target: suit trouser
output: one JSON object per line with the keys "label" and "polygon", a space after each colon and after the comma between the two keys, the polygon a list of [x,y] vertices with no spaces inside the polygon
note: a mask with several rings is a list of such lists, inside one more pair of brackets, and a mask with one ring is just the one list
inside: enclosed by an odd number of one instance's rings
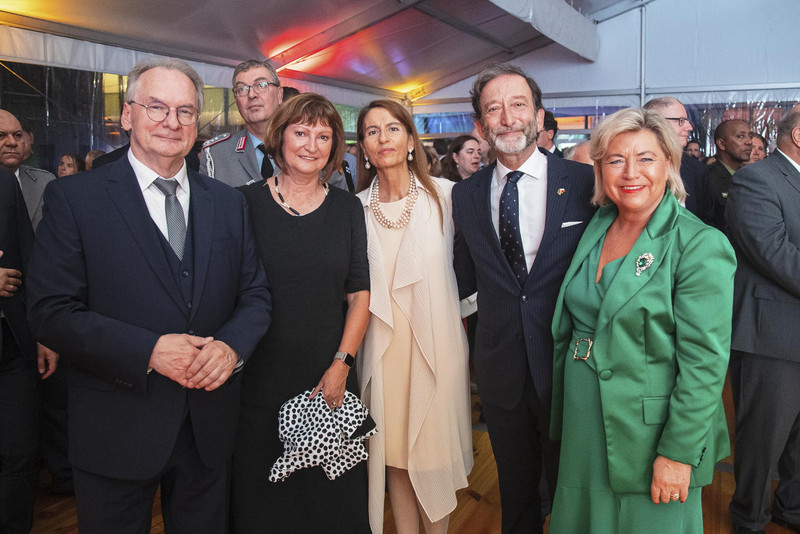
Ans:
{"label": "suit trouser", "polygon": [[550,416],[542,412],[530,374],[526,373],[526,382],[520,402],[511,410],[503,409],[483,401],[483,409],[497,466],[501,501],[503,534],[522,533],[542,533],[543,518],[540,486],[544,488],[543,473],[551,503],[556,484],[558,464],[558,444],[549,439]]}
{"label": "suit trouser", "polygon": [[66,361],[61,360],[54,373],[41,383],[42,406],[43,410],[42,445],[42,458],[51,474],[53,493],[68,493],[72,491],[72,469],[68,460],[67,427],[68,398],[67,387],[68,366]]}
{"label": "suit trouser", "polygon": [[73,466],[73,474],[77,503],[79,534],[149,534],[151,530],[153,501],[160,483],[161,489],[161,509],[166,534],[226,534],[228,526],[228,482],[229,462],[219,468],[208,468],[202,463],[197,450],[190,418],[188,415],[179,434],[172,454],[162,472],[153,478],[141,480],[116,479],[88,472]]}
{"label": "suit trouser", "polygon": [[0,363],[0,534],[28,533],[31,527],[39,458],[40,422],[41,416],[37,378],[30,364],[19,350],[9,329],[3,319],[3,336],[2,359]]}
{"label": "suit trouser", "polygon": [[732,351],[731,364],[731,380],[736,419],[735,454],[734,471],[736,487],[729,509],[734,525],[761,530],[770,520],[771,481],[776,471],[780,481],[776,490],[772,509],[773,513],[795,524],[800,523],[800,363],[741,352]]}

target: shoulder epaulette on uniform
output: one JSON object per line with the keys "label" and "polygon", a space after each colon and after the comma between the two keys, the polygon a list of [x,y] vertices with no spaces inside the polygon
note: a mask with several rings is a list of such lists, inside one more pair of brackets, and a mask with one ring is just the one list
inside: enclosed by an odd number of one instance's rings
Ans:
{"label": "shoulder epaulette on uniform", "polygon": [[222,133],[210,139],[203,143],[202,148],[204,149],[210,147],[231,137],[231,133]]}

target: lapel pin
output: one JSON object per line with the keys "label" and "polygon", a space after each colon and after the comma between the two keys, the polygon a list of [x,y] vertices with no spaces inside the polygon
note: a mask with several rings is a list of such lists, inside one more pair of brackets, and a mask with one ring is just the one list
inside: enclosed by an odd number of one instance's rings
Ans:
{"label": "lapel pin", "polygon": [[557,195],[561,196],[562,195],[566,192],[565,188],[559,188],[557,191]]}
{"label": "lapel pin", "polygon": [[650,253],[644,253],[637,259],[636,264],[636,277],[640,276],[642,272],[649,268],[653,264],[654,260],[654,256]]}

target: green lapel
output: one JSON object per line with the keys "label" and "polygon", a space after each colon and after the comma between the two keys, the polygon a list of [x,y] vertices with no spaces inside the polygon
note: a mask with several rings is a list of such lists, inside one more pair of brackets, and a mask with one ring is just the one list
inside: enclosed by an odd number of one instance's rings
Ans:
{"label": "green lapel", "polygon": [[[628,255],[624,258],[619,270],[610,285],[603,300],[598,317],[597,333],[605,326],[623,305],[629,301],[641,288],[651,280],[662,264],[666,253],[670,247],[675,235],[675,224],[680,208],[679,201],[668,191],[654,212],[645,229],[635,243]],[[637,263],[646,254],[651,254],[654,262],[649,267],[644,268],[637,277]]]}

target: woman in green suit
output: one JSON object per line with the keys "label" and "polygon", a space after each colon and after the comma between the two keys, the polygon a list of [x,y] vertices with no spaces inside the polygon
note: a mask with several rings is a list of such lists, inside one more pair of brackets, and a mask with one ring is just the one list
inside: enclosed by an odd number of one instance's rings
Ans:
{"label": "woman in green suit", "polygon": [[562,440],[558,486],[550,522],[550,534],[627,533],[702,533],[701,487],[712,481],[715,462],[729,454],[729,442],[721,394],[729,356],[735,255],[723,234],[703,223],[679,204],[687,197],[679,175],[682,148],[670,125],[656,112],[626,108],[603,121],[592,135],[591,151],[596,177],[594,202],[601,206],[583,235],[562,286],[553,322],[555,352],[551,438]]}

